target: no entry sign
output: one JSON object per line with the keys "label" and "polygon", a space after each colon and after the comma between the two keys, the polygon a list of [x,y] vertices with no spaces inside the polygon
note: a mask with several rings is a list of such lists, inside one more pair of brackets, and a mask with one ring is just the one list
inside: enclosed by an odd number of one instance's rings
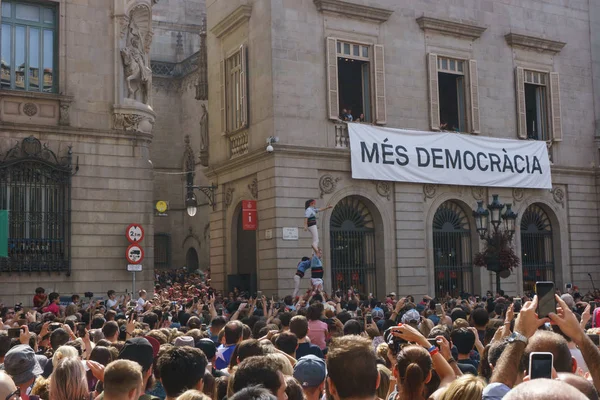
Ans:
{"label": "no entry sign", "polygon": [[132,243],[136,243],[141,242],[144,237],[144,231],[141,225],[140,224],[132,223],[127,228],[126,232],[126,236],[129,242]]}
{"label": "no entry sign", "polygon": [[257,230],[257,205],[255,200],[242,200],[242,210],[243,230]]}
{"label": "no entry sign", "polygon": [[127,248],[126,252],[126,256],[127,260],[130,264],[137,264],[141,263],[144,257],[144,252],[142,248],[138,245],[136,244],[132,244]]}

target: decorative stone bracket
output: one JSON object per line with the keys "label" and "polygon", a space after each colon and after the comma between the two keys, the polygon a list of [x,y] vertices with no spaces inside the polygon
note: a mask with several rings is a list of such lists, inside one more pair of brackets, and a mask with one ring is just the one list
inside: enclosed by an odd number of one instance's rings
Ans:
{"label": "decorative stone bracket", "polygon": [[115,130],[127,132],[151,134],[155,121],[155,113],[150,110],[143,110],[133,107],[121,107],[117,108],[115,107],[113,115],[113,127]]}

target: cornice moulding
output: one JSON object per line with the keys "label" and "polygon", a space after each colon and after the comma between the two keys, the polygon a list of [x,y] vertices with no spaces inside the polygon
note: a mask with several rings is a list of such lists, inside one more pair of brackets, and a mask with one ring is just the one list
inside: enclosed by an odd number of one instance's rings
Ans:
{"label": "cornice moulding", "polygon": [[537,51],[555,54],[561,51],[566,44],[565,42],[561,42],[538,37],[519,34],[514,33],[510,33],[505,36],[506,42],[511,46],[523,47],[528,49],[532,49]]}
{"label": "cornice moulding", "polygon": [[423,16],[416,19],[417,22],[420,28],[425,31],[431,31],[442,34],[456,36],[473,40],[479,38],[487,28],[479,25],[471,21],[453,21]]}
{"label": "cornice moulding", "polygon": [[366,20],[373,22],[382,23],[387,21],[393,12],[393,10],[391,10],[375,7],[362,5],[343,0],[313,0],[319,12],[329,12],[351,18],[356,18]]}
{"label": "cornice moulding", "polygon": [[252,6],[246,5],[242,5],[225,17],[212,28],[211,31],[217,38],[220,38],[238,27],[245,22],[249,20],[250,16],[251,16]]}

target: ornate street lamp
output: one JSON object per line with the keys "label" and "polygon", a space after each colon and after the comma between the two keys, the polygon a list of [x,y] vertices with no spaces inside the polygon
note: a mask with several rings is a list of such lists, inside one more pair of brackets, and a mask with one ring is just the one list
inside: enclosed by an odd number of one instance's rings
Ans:
{"label": "ornate street lamp", "polygon": [[483,201],[477,201],[477,209],[473,211],[473,216],[475,219],[477,232],[482,240],[484,239],[488,229],[488,223],[489,211],[483,208]]}
{"label": "ornate street lamp", "polygon": [[[477,201],[477,210],[473,210],[477,231],[481,239],[486,241],[486,250],[476,256],[479,265],[484,266],[490,271],[496,273],[496,288],[497,294],[500,290],[500,274],[508,270],[501,264],[501,252],[503,256],[502,262],[506,263],[507,256],[510,263],[518,263],[518,259],[514,254],[511,243],[515,230],[515,224],[517,215],[512,209],[512,204],[505,204],[500,203],[498,194],[492,194],[492,203],[487,205],[487,210],[483,208],[483,201]],[[493,228],[493,232],[489,232],[488,223],[488,218]],[[504,232],[499,231],[503,220],[504,222]],[[506,206],[506,212],[502,213]]]}
{"label": "ornate street lamp", "polygon": [[502,218],[504,220],[505,224],[505,230],[509,232],[511,239],[515,232],[515,225],[516,219],[518,215],[512,210],[512,204],[508,203],[506,205],[506,210]]}
{"label": "ornate street lamp", "polygon": [[188,215],[191,217],[195,216],[197,212],[198,202],[194,190],[199,190],[206,196],[209,201],[209,205],[213,207],[213,211],[216,205],[215,198],[215,190],[217,189],[217,185],[212,184],[209,186],[199,186],[193,185],[193,172],[188,172],[187,181],[187,186],[186,184],[187,191],[185,204],[187,211]]}
{"label": "ornate street lamp", "polygon": [[492,203],[487,206],[488,210],[490,211],[491,217],[491,223],[495,231],[497,231],[501,223],[501,213],[504,208],[504,204],[499,203],[498,195],[492,195],[493,199]]}

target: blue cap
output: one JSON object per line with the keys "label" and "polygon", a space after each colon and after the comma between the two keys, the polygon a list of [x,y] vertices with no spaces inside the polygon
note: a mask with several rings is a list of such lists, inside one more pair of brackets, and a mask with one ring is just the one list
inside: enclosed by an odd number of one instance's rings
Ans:
{"label": "blue cap", "polygon": [[302,387],[317,387],[323,383],[327,374],[325,361],[314,355],[307,355],[300,358],[294,368],[293,377],[298,380]]}

